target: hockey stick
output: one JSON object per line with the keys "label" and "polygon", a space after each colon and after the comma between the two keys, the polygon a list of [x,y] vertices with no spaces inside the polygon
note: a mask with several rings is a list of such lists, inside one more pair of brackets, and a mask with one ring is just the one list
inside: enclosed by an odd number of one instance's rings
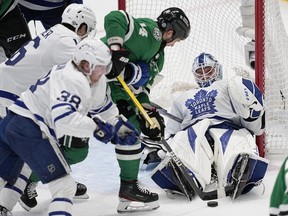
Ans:
{"label": "hockey stick", "polygon": [[150,117],[149,116],[146,112],[143,107],[133,93],[122,78],[121,76],[117,76],[117,80],[120,82],[124,89],[128,94],[134,103],[146,120],[151,126],[154,126],[154,124]]}
{"label": "hockey stick", "polygon": [[177,122],[182,123],[183,120],[177,117],[170,113],[164,108],[157,104],[153,102],[151,102],[151,105],[155,107],[159,112],[161,114],[171,119],[172,119]]}
{"label": "hockey stick", "polygon": [[[196,193],[202,200],[209,200],[216,199],[222,197],[228,196],[232,194],[234,190],[234,186],[226,186],[224,189],[224,195],[222,190],[217,190],[206,192],[202,191],[196,184],[194,180],[195,179],[194,177],[189,175],[186,171],[186,167],[185,166],[182,162],[176,155],[165,139],[162,136],[161,141],[164,146],[169,153],[173,161],[177,166],[178,167],[182,177],[186,180],[185,181],[189,183],[189,185]],[[117,78],[127,93],[133,101],[135,105],[140,111],[143,115],[147,122],[152,126],[154,125],[154,124],[150,117],[146,112],[138,100],[129,88],[125,82],[122,78],[122,77],[118,76]],[[188,193],[187,190],[186,193]]]}

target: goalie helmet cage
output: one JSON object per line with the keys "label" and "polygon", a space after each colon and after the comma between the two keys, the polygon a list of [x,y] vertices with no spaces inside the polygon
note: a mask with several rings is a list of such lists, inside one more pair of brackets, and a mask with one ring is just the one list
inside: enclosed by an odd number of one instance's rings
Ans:
{"label": "goalie helmet cage", "polygon": [[[172,92],[176,90],[188,88],[196,85],[191,72],[192,63],[194,58],[202,52],[208,52],[215,56],[223,66],[224,74],[228,78],[236,74],[240,75],[253,79],[264,93],[266,109],[266,127],[264,135],[256,137],[261,156],[268,156],[272,154],[284,154],[288,152],[288,140],[287,136],[288,118],[287,102],[288,96],[288,75],[287,71],[288,65],[288,47],[287,43],[288,39],[281,15],[278,0],[236,0],[195,0],[191,1],[175,0],[118,0],[118,9],[125,10],[135,17],[148,17],[155,20],[164,9],[175,6],[181,8],[190,19],[191,27],[190,36],[185,40],[171,47],[165,47],[165,63],[161,73],[165,78],[151,89],[151,99],[165,107],[169,107],[171,103]],[[243,26],[242,19],[240,12],[240,6],[246,2],[255,3],[255,71],[246,65],[244,47],[252,39],[237,34],[236,29]]]}

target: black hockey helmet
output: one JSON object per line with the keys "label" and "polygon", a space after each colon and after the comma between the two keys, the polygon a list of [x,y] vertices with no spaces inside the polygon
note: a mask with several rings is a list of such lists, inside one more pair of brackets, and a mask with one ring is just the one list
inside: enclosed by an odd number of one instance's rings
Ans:
{"label": "black hockey helmet", "polygon": [[186,39],[189,35],[190,31],[190,22],[188,18],[182,10],[176,7],[171,7],[163,11],[157,19],[157,22],[159,27],[162,32],[165,32],[169,30],[173,30],[174,34],[171,40],[172,41],[178,38],[182,40]]}

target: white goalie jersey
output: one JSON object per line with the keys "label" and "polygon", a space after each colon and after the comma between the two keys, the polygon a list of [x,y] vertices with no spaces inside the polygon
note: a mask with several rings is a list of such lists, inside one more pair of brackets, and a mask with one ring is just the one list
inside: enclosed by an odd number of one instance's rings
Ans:
{"label": "white goalie jersey", "polygon": [[14,102],[19,97],[20,93],[27,89],[41,77],[45,75],[54,65],[67,62],[71,59],[76,46],[80,39],[75,32],[70,30],[61,24],[59,24],[42,33],[22,47],[10,58],[0,64],[0,117],[6,116],[6,108]]}
{"label": "white goalie jersey", "polygon": [[102,110],[102,114],[107,116],[103,119],[108,120],[118,115],[118,110],[115,104],[111,101],[110,96],[106,94],[108,89],[106,77],[102,76],[98,82],[94,84],[91,84],[85,75],[73,67],[71,60],[66,64],[55,65],[52,70],[47,75],[40,79],[26,91],[22,93],[18,100],[8,108],[12,111],[23,116],[30,118],[36,122],[49,138],[59,138],[64,135],[68,135],[78,137],[91,137],[96,128],[96,125],[92,118],[88,117],[87,115],[90,111],[95,115]]}
{"label": "white goalie jersey", "polygon": [[[168,119],[166,130],[166,136],[176,133],[206,118],[210,119],[210,125],[218,125],[224,122],[230,123],[234,126],[241,128],[243,127],[258,135],[262,133],[264,129],[262,118],[264,111],[262,94],[252,81],[240,77],[236,77],[229,81],[224,79],[213,83],[211,86],[205,88],[193,89],[187,91],[174,100],[171,110],[171,114],[183,120],[182,123],[177,122],[171,119]],[[256,118],[250,119],[249,112],[253,112],[252,108],[248,106],[244,106],[245,101],[241,101],[237,98],[233,98],[234,93],[231,93],[229,86],[230,81],[233,84],[236,92],[240,96],[242,94],[246,97],[247,92],[243,91],[248,88],[249,93],[255,91],[252,87],[258,89],[256,97],[251,93],[251,98],[258,101],[259,107],[257,107],[257,113],[259,110],[259,116],[253,116]],[[244,116],[238,111],[242,109],[248,112],[248,116]],[[242,81],[249,83],[244,85]],[[241,87],[244,90],[240,92]],[[237,82],[238,88],[235,87]]]}
{"label": "white goalie jersey", "polygon": [[[256,143],[253,134],[260,135],[264,129],[264,103],[262,93],[253,81],[240,77],[234,77],[230,80],[221,80],[213,82],[209,87],[188,90],[175,99],[171,110],[171,114],[184,121],[179,122],[169,118],[166,125],[166,132],[167,142],[175,154],[191,172],[190,175],[196,178],[203,191],[209,191],[213,188],[223,192],[225,187],[233,186],[234,191],[230,195],[234,199],[240,195],[248,192],[255,186],[259,185],[263,178],[266,172],[268,164],[268,160],[260,157]],[[161,188],[180,191],[186,194],[184,189],[178,186],[175,177],[182,180],[175,175],[178,171],[170,167],[171,157],[168,153],[159,165],[152,171],[152,178]]]}

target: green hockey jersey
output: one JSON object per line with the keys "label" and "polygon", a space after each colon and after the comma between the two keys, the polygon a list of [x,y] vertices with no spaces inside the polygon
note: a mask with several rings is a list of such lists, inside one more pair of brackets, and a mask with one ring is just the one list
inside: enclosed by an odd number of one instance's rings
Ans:
{"label": "green hockey jersey", "polygon": [[270,216],[287,215],[288,215],[288,193],[287,189],[288,177],[288,157],[287,157],[281,167],[274,185],[270,200]]}
{"label": "green hockey jersey", "polygon": [[[142,91],[135,93],[138,100],[142,103],[149,103],[148,92],[144,89],[147,87],[152,86],[155,76],[162,70],[164,62],[164,46],[162,42],[162,34],[158,27],[157,22],[151,19],[147,18],[135,18],[125,12],[120,10],[121,11],[113,11],[106,15],[104,22],[104,27],[106,32],[106,36],[100,40],[104,42],[108,45],[113,42],[117,41],[121,44],[123,44],[123,48],[130,52],[129,57],[129,61],[135,63],[138,61],[144,61],[150,65],[150,74],[148,82],[142,87]],[[129,101],[132,107],[134,107],[133,103],[129,97],[123,89],[118,81],[111,81],[110,85],[112,92],[112,97],[114,102],[123,99]]]}

